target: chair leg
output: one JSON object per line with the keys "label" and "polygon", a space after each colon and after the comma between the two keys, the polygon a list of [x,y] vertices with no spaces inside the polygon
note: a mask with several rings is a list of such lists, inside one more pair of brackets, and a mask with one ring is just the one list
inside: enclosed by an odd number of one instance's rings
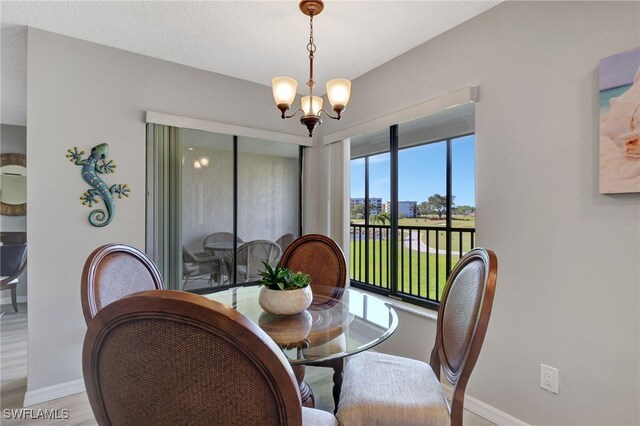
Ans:
{"label": "chair leg", "polygon": [[11,299],[13,307],[16,313],[18,312],[17,297],[17,286],[13,286],[12,288],[11,286]]}
{"label": "chair leg", "polygon": [[182,290],[185,290],[189,279],[189,276],[185,275],[184,277],[184,281],[182,286]]}
{"label": "chair leg", "polygon": [[334,414],[338,413],[337,412],[343,378],[344,359],[339,359],[332,362],[332,367],[334,371],[333,377],[332,377],[334,385],[332,390],[334,401]]}

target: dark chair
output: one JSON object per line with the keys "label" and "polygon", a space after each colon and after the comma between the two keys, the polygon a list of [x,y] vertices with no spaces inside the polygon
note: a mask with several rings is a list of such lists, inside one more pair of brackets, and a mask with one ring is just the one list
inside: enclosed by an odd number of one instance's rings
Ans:
{"label": "dark chair", "polygon": [[24,244],[18,244],[14,245],[4,245],[0,246],[0,290],[11,290],[11,301],[15,312],[18,313],[17,296],[16,294],[19,277],[26,268],[27,256],[27,246]]}
{"label": "dark chair", "polygon": [[282,352],[268,336],[252,322],[233,309],[198,295],[177,291],[162,290],[141,292],[118,300],[101,310],[89,325],[83,347],[83,375],[89,401],[98,424],[103,425],[274,425],[338,425],[335,417],[326,412],[302,407],[298,386],[290,366]]}
{"label": "dark chair", "polygon": [[81,280],[81,298],[83,311],[87,324],[96,314],[102,308],[124,296],[138,291],[163,288],[163,280],[155,264],[141,251],[134,247],[119,243],[114,243],[100,246],[91,253],[85,263]]}
{"label": "dark chair", "polygon": [[[337,414],[341,425],[384,424],[423,425],[462,425],[465,389],[480,352],[486,332],[493,302],[497,275],[497,258],[492,251],[476,247],[461,258],[451,273],[444,290],[438,313],[436,339],[429,364],[416,360],[379,353],[367,352],[354,356],[345,367],[343,385]],[[450,410],[440,383],[441,367],[447,380],[453,387],[453,397]]]}
{"label": "dark chair", "polygon": [[297,239],[290,244],[283,254],[279,265],[295,272],[301,271],[311,276],[311,285],[314,295],[312,306],[324,306],[328,303],[336,303],[330,299],[338,298],[346,284],[347,278],[347,270],[345,257],[340,247],[329,237],[318,234],[308,234]]}

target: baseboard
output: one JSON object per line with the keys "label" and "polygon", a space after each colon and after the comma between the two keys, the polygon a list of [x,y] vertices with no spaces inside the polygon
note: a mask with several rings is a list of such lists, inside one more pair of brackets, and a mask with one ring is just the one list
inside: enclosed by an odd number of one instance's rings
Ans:
{"label": "baseboard", "polygon": [[[0,305],[11,304],[11,297],[9,296],[5,297],[1,297],[0,300]],[[27,301],[27,296],[17,296],[17,298],[16,298],[18,303],[26,303]]]}
{"label": "baseboard", "polygon": [[83,392],[85,391],[84,381],[81,379],[73,381],[37,389],[25,392],[24,407],[27,407],[71,395]]}
{"label": "baseboard", "polygon": [[[475,398],[465,394],[464,403],[464,408],[485,419],[499,426],[531,426],[525,422],[495,408]],[[453,393],[453,388],[446,384],[442,384],[443,389],[446,396],[450,401]]]}

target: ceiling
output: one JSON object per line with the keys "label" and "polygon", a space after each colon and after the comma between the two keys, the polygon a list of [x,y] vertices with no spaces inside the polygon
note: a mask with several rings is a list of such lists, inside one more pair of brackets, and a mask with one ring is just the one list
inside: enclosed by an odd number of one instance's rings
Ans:
{"label": "ceiling", "polygon": [[[2,99],[1,122],[8,124],[26,124],[26,26],[34,27],[266,85],[276,76],[287,75],[298,80],[301,93],[308,78],[307,48],[309,19],[299,11],[297,1],[73,1],[66,2],[4,1],[0,3],[2,38],[0,64]],[[328,79],[340,77],[353,79],[496,5],[500,1],[349,1],[325,0],[325,10],[314,19],[314,36],[317,47],[314,64],[315,80],[321,88]]]}

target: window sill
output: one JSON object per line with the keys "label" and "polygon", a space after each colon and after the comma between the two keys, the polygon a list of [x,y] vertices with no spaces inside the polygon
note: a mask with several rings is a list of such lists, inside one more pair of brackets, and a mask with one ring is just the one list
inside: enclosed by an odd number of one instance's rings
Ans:
{"label": "window sill", "polygon": [[438,313],[435,311],[402,301],[394,298],[388,297],[359,288],[353,288],[359,291],[372,297],[377,298],[392,306],[395,310],[401,311],[424,318],[436,321]]}

